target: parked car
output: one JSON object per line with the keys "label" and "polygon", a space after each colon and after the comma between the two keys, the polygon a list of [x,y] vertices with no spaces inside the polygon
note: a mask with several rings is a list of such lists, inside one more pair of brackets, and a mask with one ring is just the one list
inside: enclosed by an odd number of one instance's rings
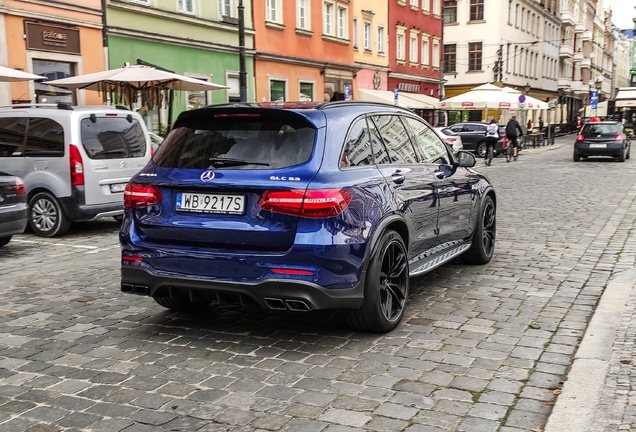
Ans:
{"label": "parked car", "polygon": [[574,144],[573,160],[578,162],[582,158],[586,158],[592,156],[609,156],[617,158],[621,163],[630,158],[631,148],[631,141],[622,124],[616,121],[600,121],[598,122],[589,122],[583,125],[580,133],[577,137]]}
{"label": "parked car", "polygon": [[[483,158],[486,154],[486,143],[485,136],[488,123],[482,122],[459,122],[448,127],[453,132],[461,136],[464,150],[470,151]],[[494,151],[495,156],[504,152],[503,142],[505,135],[505,127],[500,124],[499,129],[500,140],[496,144]]]}
{"label": "parked car", "polygon": [[149,131],[149,135],[153,151],[154,152],[156,152],[162,143],[163,142],[163,138],[159,135],[155,133]]}
{"label": "parked car", "polygon": [[0,170],[22,178],[26,186],[29,205],[29,225],[38,236],[52,237],[64,234],[72,222],[85,221],[104,216],[115,216],[123,214],[123,192],[130,178],[150,160],[151,153],[148,132],[142,118],[134,112],[102,106],[96,107],[76,107],[61,104],[57,105],[16,105],[0,111]]}
{"label": "parked car", "polygon": [[28,222],[28,210],[26,188],[23,181],[18,177],[10,175],[4,172],[0,172],[0,247],[9,243],[13,235],[22,233]]}
{"label": "parked car", "polygon": [[447,127],[435,127],[434,129],[451,147],[455,153],[463,149],[463,145],[462,140],[460,135],[454,132]]}
{"label": "parked car", "polygon": [[159,305],[176,310],[200,309],[213,304],[238,303],[283,310],[345,309],[348,322],[355,329],[372,332],[385,332],[396,328],[404,313],[409,292],[409,276],[423,274],[460,255],[468,263],[485,264],[492,258],[496,229],[495,192],[487,178],[467,168],[476,165],[473,154],[460,151],[457,157],[427,123],[411,112],[391,105],[344,101],[319,104],[287,104],[217,105],[181,113],[153,160],[129,182],[125,192],[125,212],[120,234],[122,250],[122,292],[152,296]]}

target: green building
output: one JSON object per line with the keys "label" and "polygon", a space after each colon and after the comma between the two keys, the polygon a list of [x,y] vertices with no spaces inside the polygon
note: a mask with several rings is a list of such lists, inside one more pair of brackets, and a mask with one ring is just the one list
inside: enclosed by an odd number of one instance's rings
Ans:
{"label": "green building", "polygon": [[[104,20],[104,45],[108,68],[113,69],[129,64],[137,64],[139,59],[149,64],[184,75],[228,86],[228,90],[217,90],[209,92],[175,92],[173,107],[174,119],[182,111],[202,106],[239,100],[238,0],[103,0],[105,9]],[[253,63],[254,51],[251,1],[244,0],[246,61],[248,100],[254,100],[254,84]],[[166,125],[168,109],[156,109],[146,114],[149,129],[158,131],[159,124]]]}

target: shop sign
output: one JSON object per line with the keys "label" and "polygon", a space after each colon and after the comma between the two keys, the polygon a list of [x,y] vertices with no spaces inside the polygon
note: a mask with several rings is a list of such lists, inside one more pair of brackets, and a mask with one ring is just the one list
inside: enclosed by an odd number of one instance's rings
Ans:
{"label": "shop sign", "polygon": [[398,83],[398,89],[401,91],[412,92],[419,93],[422,85],[418,84],[405,83],[401,82],[403,83]]}
{"label": "shop sign", "polygon": [[25,24],[27,49],[31,50],[46,51],[73,54],[81,54],[79,31],[78,29],[26,21]]}

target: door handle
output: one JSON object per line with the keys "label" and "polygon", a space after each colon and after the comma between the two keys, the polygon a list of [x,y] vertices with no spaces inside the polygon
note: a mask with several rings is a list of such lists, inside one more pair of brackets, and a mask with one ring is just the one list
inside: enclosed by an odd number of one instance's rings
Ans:
{"label": "door handle", "polygon": [[397,184],[401,184],[404,182],[405,178],[399,171],[397,171],[391,175],[393,182]]}

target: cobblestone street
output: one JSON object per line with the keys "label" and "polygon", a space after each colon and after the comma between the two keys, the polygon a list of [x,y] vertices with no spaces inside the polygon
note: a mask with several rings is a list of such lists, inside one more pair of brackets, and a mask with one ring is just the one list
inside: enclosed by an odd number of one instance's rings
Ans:
{"label": "cobblestone street", "polygon": [[[477,168],[491,179],[498,195],[497,253],[490,265],[473,267],[454,261],[413,282],[406,316],[396,331],[383,335],[350,332],[338,311],[295,313],[225,307],[198,314],[171,313],[149,298],[120,293],[119,279],[118,223],[109,219],[77,225],[64,237],[44,240],[29,233],[15,237],[0,253],[0,431],[70,431],[139,432],[163,430],[213,432],[297,431],[302,432],[395,431],[422,432],[527,432],[544,428],[581,337],[608,280],[615,274],[635,267],[636,245],[632,230],[636,217],[636,160],[621,163],[606,158],[573,163],[571,146],[575,135],[557,138],[557,145],[524,150],[517,162],[506,163],[500,155],[489,168],[479,159]],[[631,365],[619,362],[613,372],[620,384],[630,380]],[[628,349],[633,350],[634,326],[626,322],[621,334]],[[611,394],[602,399],[610,407],[615,401]]]}

